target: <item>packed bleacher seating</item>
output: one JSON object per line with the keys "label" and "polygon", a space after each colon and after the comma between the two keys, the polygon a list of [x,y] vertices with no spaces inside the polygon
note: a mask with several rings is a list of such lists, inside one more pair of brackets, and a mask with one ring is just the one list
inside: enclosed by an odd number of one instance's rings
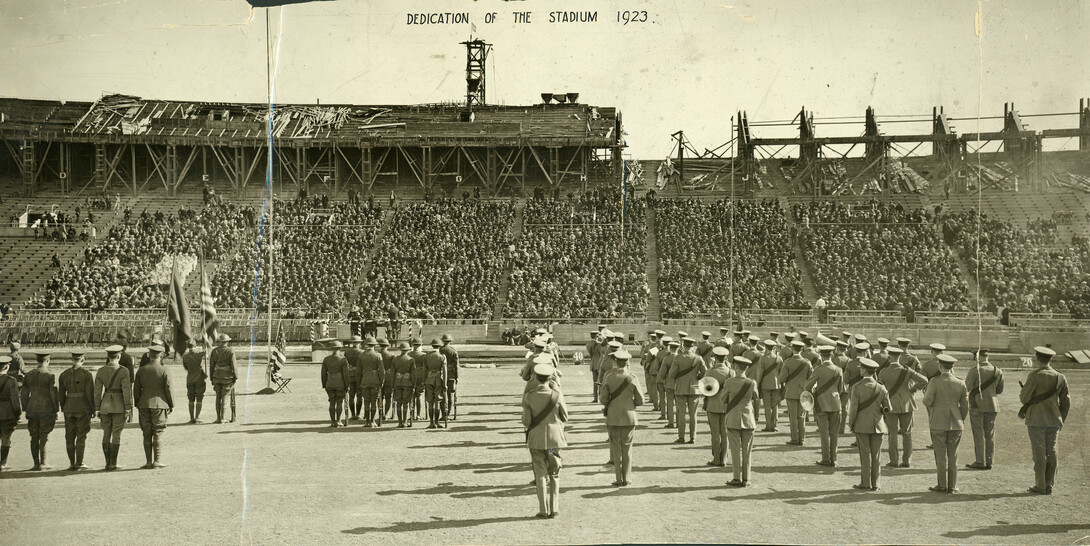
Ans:
{"label": "packed bleacher seating", "polygon": [[[361,276],[366,258],[372,247],[374,237],[382,217],[382,209],[365,204],[323,201],[319,198],[314,200],[275,201],[273,213],[275,228],[272,233],[274,269],[277,273],[272,289],[274,307],[301,308],[324,312],[344,309],[353,290]],[[268,247],[264,245],[268,239],[263,237],[256,246],[248,245],[240,251],[227,268],[218,271],[213,282],[213,291],[219,305],[226,307],[249,308],[255,304],[254,284],[256,275],[255,258],[260,255],[262,273],[268,266]],[[260,308],[267,306],[267,283],[259,282],[256,304]]]}
{"label": "packed bleacher seating", "polygon": [[[654,200],[657,244],[660,263],[659,286],[663,318],[679,318],[703,314],[726,313],[731,306],[730,297],[733,280],[734,308],[798,308],[803,306],[799,271],[794,262],[794,253],[788,235],[786,216],[776,201],[734,201],[703,202],[691,200]],[[733,208],[733,239],[730,220]]]}
{"label": "packed bleacher seating", "polygon": [[509,202],[484,202],[476,200],[441,200],[430,202],[399,205],[385,233],[381,247],[374,258],[372,267],[360,289],[359,302],[363,316],[384,318],[392,306],[409,318],[488,318],[505,268],[505,254],[510,241],[510,231],[515,209]]}
{"label": "packed bleacher seating", "polygon": [[622,225],[622,202],[619,191],[601,190],[578,197],[528,200],[524,214],[524,227],[513,253],[513,265],[505,315],[529,317],[622,317],[645,311],[649,290],[646,280],[646,223],[644,202],[630,195],[624,200]]}
{"label": "packed bleacher seating", "polygon": [[[960,250],[973,273],[979,265],[980,287],[991,311],[1001,308],[1020,313],[1070,313],[1076,318],[1090,318],[1090,268],[1090,240],[1076,235],[1068,245],[1057,236],[1055,219],[1045,218],[1028,222],[1025,229],[991,218],[985,213],[978,219],[975,210],[948,215],[944,225],[944,235]],[[976,252],[979,242],[979,260]]]}
{"label": "packed bleacher seating", "polygon": [[803,254],[809,265],[818,291],[827,301],[829,309],[899,310],[910,320],[916,311],[968,311],[967,284],[961,275],[955,259],[920,209],[908,209],[897,203],[871,201],[850,206],[842,203],[820,202],[793,205],[792,213],[802,221],[798,236]]}

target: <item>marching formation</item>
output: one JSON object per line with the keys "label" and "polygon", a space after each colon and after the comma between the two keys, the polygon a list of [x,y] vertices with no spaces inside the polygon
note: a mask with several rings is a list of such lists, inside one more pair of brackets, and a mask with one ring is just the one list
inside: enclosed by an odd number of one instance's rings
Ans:
{"label": "marching formation", "polygon": [[[778,432],[781,402],[787,401],[788,446],[805,447],[807,438],[806,421],[811,418],[816,423],[820,457],[814,464],[834,469],[841,465],[837,457],[840,434],[851,433],[860,458],[861,480],[852,487],[870,492],[880,490],[883,444],[888,434],[886,467],[912,467],[912,432],[918,392],[922,391],[936,468],[934,492],[957,493],[958,451],[964,429],[972,430],[975,458],[966,469],[991,470],[994,456],[994,424],[1005,385],[1002,371],[990,363],[985,348],[974,352],[975,361],[963,380],[953,373],[956,360],[942,344],[930,344],[931,358],[923,363],[909,352],[910,338],[878,339],[873,346],[865,336],[844,331],[840,340],[804,332],[770,333],[764,339],[746,330],[721,328],[718,340],[705,330],[699,340],[682,331],[672,338],[663,330],[650,330],[640,353],[643,385],[629,364],[632,356],[623,346],[624,335],[599,326],[586,346],[594,382],[592,399],[603,406],[616,487],[632,484],[632,446],[642,407],[650,404],[654,421],[665,421],[666,429],[676,429],[678,444],[694,444],[698,405],[704,409],[710,430],[712,459],[706,465],[723,468],[729,452],[733,475],[727,486],[749,486],[754,432]],[[539,517],[555,517],[558,512],[560,449],[567,446],[563,428],[568,419],[556,357],[545,350],[549,334],[539,331],[521,374],[525,382],[522,418],[538,491]],[[1029,492],[1051,495],[1056,473],[1056,435],[1066,421],[1070,403],[1066,378],[1049,364],[1055,352],[1044,346],[1035,348],[1036,367],[1021,386],[1019,415],[1028,426],[1036,480]],[[763,429],[756,429],[763,405]]]}

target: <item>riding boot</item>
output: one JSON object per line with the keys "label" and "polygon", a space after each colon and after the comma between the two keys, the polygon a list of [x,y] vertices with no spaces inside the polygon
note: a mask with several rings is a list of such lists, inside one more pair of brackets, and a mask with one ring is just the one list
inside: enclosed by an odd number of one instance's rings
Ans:
{"label": "riding boot", "polygon": [[42,470],[49,470],[52,468],[47,464],[46,457],[46,441],[42,440],[40,443],[40,454],[39,458],[40,464]]}
{"label": "riding boot", "polygon": [[117,470],[123,468],[119,466],[118,461],[119,452],[120,444],[111,444],[111,460],[112,466],[111,470]]}
{"label": "riding boot", "polygon": [[32,457],[34,465],[31,470],[37,471],[41,471],[40,454],[40,447],[37,442],[32,440],[31,445]]}
{"label": "riding boot", "polygon": [[161,452],[162,438],[161,434],[160,434],[153,437],[153,463],[152,463],[155,468],[163,468],[167,466],[161,462]]}
{"label": "riding boot", "polygon": [[75,445],[66,445],[66,451],[70,462],[70,466],[66,469],[69,471],[73,471],[76,469],[75,454]]}
{"label": "riding boot", "polygon": [[0,449],[0,469],[7,469],[7,463],[8,455],[10,450],[10,446],[2,446]]}
{"label": "riding boot", "polygon": [[236,418],[236,408],[234,400],[233,401],[232,399],[230,408],[231,410],[231,416],[230,421],[231,423],[235,422]]}
{"label": "riding boot", "polygon": [[105,464],[105,470],[112,470],[111,466],[111,449],[109,443],[102,443],[102,451],[104,456]]}
{"label": "riding boot", "polygon": [[148,440],[144,440],[143,445],[145,453],[146,459],[146,464],[140,468],[146,469],[150,469],[154,468],[153,463],[152,446],[152,442],[149,438]]}
{"label": "riding boot", "polygon": [[85,471],[90,469],[84,464],[85,444],[80,444],[75,447],[76,453],[76,471]]}

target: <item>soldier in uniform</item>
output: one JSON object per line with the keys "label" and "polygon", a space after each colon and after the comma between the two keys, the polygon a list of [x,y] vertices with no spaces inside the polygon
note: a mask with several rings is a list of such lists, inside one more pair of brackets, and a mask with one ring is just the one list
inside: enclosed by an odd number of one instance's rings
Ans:
{"label": "soldier in uniform", "polygon": [[939,354],[940,373],[929,382],[922,402],[929,410],[929,427],[934,448],[938,482],[936,486],[929,488],[933,492],[957,493],[957,454],[965,419],[969,412],[968,391],[964,382],[951,373],[956,359],[950,355]]}
{"label": "soldier in uniform", "polygon": [[878,368],[878,363],[866,357],[862,357],[858,359],[861,378],[850,390],[850,399],[848,419],[849,426],[856,436],[856,443],[859,452],[861,465],[861,482],[853,487],[857,489],[876,491],[880,488],[879,479],[881,472],[880,460],[882,437],[888,431],[884,414],[890,410],[890,401],[886,388],[874,378]]}
{"label": "soldier in uniform", "polygon": [[970,421],[974,441],[975,461],[965,467],[974,470],[988,470],[992,467],[994,448],[994,425],[998,410],[998,397],[1004,389],[1003,371],[989,363],[987,349],[979,349],[976,353],[977,365],[969,369],[965,382],[969,393]]}
{"label": "soldier in uniform", "polygon": [[708,331],[702,331],[701,333],[702,339],[697,344],[695,350],[695,354],[700,357],[706,362],[711,361],[711,351],[714,345],[710,338],[712,334]]}
{"label": "soldier in uniform", "polygon": [[[520,371],[520,377],[528,384],[529,384],[534,377],[533,368],[536,366],[535,361],[537,357],[543,354],[547,344],[543,337],[537,336],[532,342],[528,344],[530,351],[525,357],[524,365]],[[526,389],[531,388],[527,385]]]}
{"label": "soldier in uniform", "polygon": [[54,429],[59,409],[59,402],[55,376],[49,369],[50,354],[39,351],[36,355],[38,367],[26,372],[21,392],[22,407],[25,408],[30,436],[30,444],[34,466],[34,471],[51,469],[46,462],[46,447],[49,433]]}
{"label": "soldier in uniform", "polygon": [[785,343],[780,346],[779,353],[780,358],[784,361],[795,355],[795,351],[792,347],[791,343],[796,340],[797,334],[792,332],[784,333]]}
{"label": "soldier in uniform", "polygon": [[85,352],[72,352],[73,365],[59,376],[58,391],[60,407],[64,413],[66,449],[70,462],[69,471],[89,470],[83,463],[85,449],[86,437],[90,430],[90,419],[95,412],[94,405],[94,376],[83,367]]}
{"label": "soldier in uniform", "polygon": [[655,354],[655,359],[652,363],[652,369],[657,397],[659,401],[659,413],[658,420],[663,420],[667,419],[667,405],[666,398],[665,383],[659,380],[659,374],[662,370],[666,357],[670,355],[671,351],[668,344],[674,339],[664,333],[659,336],[659,351]]}
{"label": "soldier in uniform", "polygon": [[598,375],[600,354],[599,353],[598,330],[590,331],[590,341],[585,345],[587,358],[590,358],[590,366],[592,378],[593,403],[598,403],[597,397],[598,393],[599,379]]}
{"label": "soldier in uniform", "polygon": [[[847,363],[844,369],[844,382],[849,396],[843,396],[841,400],[842,404],[842,421],[841,434],[847,433],[848,428],[848,411],[847,404],[850,398],[850,393],[853,386],[859,382],[863,377],[861,366],[861,360],[865,358],[874,360],[870,358],[870,344],[864,340],[853,345],[855,356]],[[856,447],[856,442],[853,441],[852,447]]]}
{"label": "soldier in uniform", "polygon": [[15,429],[21,415],[21,403],[18,382],[13,375],[9,374],[9,370],[12,364],[12,357],[3,354],[0,358],[0,471],[8,470],[7,461],[11,445],[11,436]]}
{"label": "soldier in uniform", "polygon": [[904,359],[901,363],[901,365],[918,373],[922,372],[919,359],[910,353],[909,349],[908,349],[911,343],[911,339],[904,337],[897,338],[898,347],[901,351],[899,356]]}
{"label": "soldier in uniform", "polygon": [[745,375],[745,371],[753,362],[742,356],[733,356],[734,376],[726,380],[720,392],[717,396],[721,397],[724,409],[728,440],[732,461],[733,479],[727,484],[736,487],[745,487],[749,485],[750,459],[753,443],[753,434],[756,427],[756,419],[751,401],[758,396],[756,381]]}
{"label": "soldier in uniform", "polygon": [[942,373],[942,368],[938,356],[941,355],[946,348],[943,344],[933,343],[929,346],[931,353],[931,358],[925,363],[921,365],[920,371],[929,381]]}
{"label": "soldier in uniform", "polygon": [[141,468],[148,469],[162,468],[166,466],[162,461],[162,439],[167,423],[167,419],[173,408],[173,401],[169,375],[162,363],[164,348],[158,344],[148,348],[149,363],[138,370],[133,388],[133,394],[139,414],[139,422],[143,435],[143,444],[147,463]]}
{"label": "soldier in uniform", "polygon": [[[117,337],[117,343],[123,347],[120,357],[119,365],[128,371],[130,390],[135,379],[136,365],[134,358],[127,351],[129,344],[129,332],[126,330],[119,333]],[[131,422],[132,416],[130,412],[129,417],[129,422]],[[130,395],[131,398],[131,390]]]}
{"label": "soldier in uniform", "polygon": [[558,516],[559,488],[558,475],[562,465],[559,449],[567,446],[564,430],[564,424],[568,418],[568,412],[561,392],[551,386],[550,378],[555,374],[555,368],[548,363],[536,364],[533,370],[535,377],[529,383],[533,385],[533,389],[524,393],[522,401],[522,423],[525,427],[526,445],[530,452],[539,503],[538,517],[554,518]]}
{"label": "soldier in uniform", "polygon": [[[685,443],[694,444],[698,398],[701,394],[699,383],[699,374],[704,370],[705,360],[695,353],[695,339],[690,337],[683,338],[684,348],[673,360],[668,375],[668,382],[673,381],[677,410],[678,439],[674,442],[680,444]],[[688,427],[689,437],[687,443],[685,437],[686,423]]]}
{"label": "soldier in uniform", "polygon": [[822,345],[817,348],[822,361],[802,388],[812,393],[814,400],[814,412],[820,438],[821,452],[821,459],[815,463],[820,466],[836,467],[838,439],[840,429],[841,409],[840,400],[846,393],[842,370],[834,364],[832,357],[835,347],[827,345]]}
{"label": "soldier in uniform", "polygon": [[883,370],[890,363],[890,357],[888,351],[889,340],[883,337],[877,338],[878,348],[870,358],[879,365],[879,372]]}
{"label": "soldier in uniform", "polygon": [[131,421],[132,403],[132,391],[127,371],[120,366],[120,357],[124,349],[122,345],[106,346],[107,364],[96,371],[95,378],[95,406],[103,431],[102,447],[106,461],[106,470],[116,470],[120,443],[120,437],[126,421]]}
{"label": "soldier in uniform", "polygon": [[347,426],[347,415],[342,423],[342,414],[348,382],[348,364],[344,355],[343,344],[339,341],[333,341],[330,345],[332,353],[324,358],[321,366],[320,375],[322,388],[326,391],[329,405],[328,410],[331,423],[330,427]]}
{"label": "soldier in uniform", "polygon": [[[746,368],[746,376],[756,381],[759,370],[758,366],[756,365],[764,354],[764,346],[759,336],[754,335],[750,335],[746,338],[748,343],[748,349],[741,355],[751,361],[751,365]],[[758,387],[758,396],[752,402],[755,419],[760,418],[760,401],[761,403],[760,392]]]}
{"label": "soldier in uniform", "polygon": [[382,388],[386,378],[382,355],[377,349],[375,339],[367,334],[363,343],[365,351],[358,358],[358,364],[357,373],[364,401],[364,428],[370,428],[374,426],[381,426],[382,422],[380,399]]}
{"label": "soldier in uniform", "polygon": [[638,424],[637,407],[644,403],[644,395],[637,377],[629,371],[628,362],[631,357],[630,353],[622,349],[612,354],[617,366],[616,371],[605,378],[600,390],[599,398],[603,405],[610,442],[611,461],[615,461],[615,480],[611,485],[618,486],[630,486],[631,468],[631,450],[635,428]]}
{"label": "soldier in uniform", "polygon": [[753,367],[757,368],[755,379],[758,386],[758,392],[762,399],[765,411],[765,425],[762,431],[767,432],[775,432],[778,428],[778,409],[781,399],[781,385],[779,381],[779,371],[784,363],[777,351],[777,342],[773,339],[766,339],[763,344],[768,348]]}
{"label": "soldier in uniform", "polygon": [[10,350],[9,358],[11,359],[8,371],[7,373],[15,379],[17,383],[17,388],[21,388],[23,380],[27,371],[23,357],[19,352],[22,344],[16,341],[12,341],[9,346]]}
{"label": "soldier in uniform", "polygon": [[203,403],[203,398],[206,391],[208,374],[204,370],[203,362],[205,355],[203,351],[197,351],[195,341],[191,339],[186,341],[186,350],[182,357],[183,366],[187,373],[186,387],[190,419],[188,423],[193,424],[201,423],[199,418]]}
{"label": "soldier in uniform", "polygon": [[724,359],[729,355],[729,348],[716,345],[709,351],[712,358],[711,366],[701,376],[715,379],[720,387],[715,395],[704,397],[704,408],[709,422],[713,457],[706,465],[720,467],[725,466],[724,460],[728,450],[728,438],[726,424],[725,404],[723,398],[717,394],[723,390],[725,382],[733,376],[733,371],[725,365]]}
{"label": "soldier in uniform", "polygon": [[348,343],[349,347],[345,351],[345,358],[347,365],[346,375],[347,379],[347,406],[344,413],[350,414],[349,420],[358,421],[362,407],[363,401],[362,393],[360,387],[358,370],[359,358],[364,352],[359,348],[362,341],[362,336],[354,333]]}
{"label": "soldier in uniform", "polygon": [[225,410],[224,403],[229,399],[231,412],[230,422],[234,423],[236,416],[236,407],[234,386],[238,378],[234,352],[227,344],[232,340],[227,334],[221,333],[216,336],[216,346],[211,352],[209,359],[209,372],[216,395],[216,406],[217,418],[215,423],[223,423]]}
{"label": "soldier in uniform", "polygon": [[719,330],[720,337],[715,341],[714,345],[723,347],[728,349],[728,353],[732,345],[732,340],[729,335],[729,328],[725,327],[720,327]]}
{"label": "soldier in uniform", "polygon": [[[884,415],[889,435],[889,461],[886,466],[893,468],[900,467],[910,468],[912,449],[912,436],[913,412],[916,408],[916,403],[913,397],[914,388],[927,384],[927,380],[924,376],[912,369],[904,366],[901,361],[904,353],[900,347],[892,347],[890,353],[892,362],[886,369],[879,373],[878,380],[887,390],[890,400],[891,410]],[[898,435],[903,442],[903,457],[899,462]]]}
{"label": "soldier in uniform", "polygon": [[784,391],[784,397],[787,401],[790,436],[787,445],[802,446],[805,434],[804,416],[800,403],[800,397],[803,390],[803,386],[811,374],[812,368],[810,362],[804,359],[799,352],[805,347],[805,343],[796,339],[791,342],[794,355],[784,361],[779,373],[779,381]]}
{"label": "soldier in uniform", "polygon": [[414,421],[418,420],[422,409],[421,402],[425,387],[426,369],[424,362],[426,353],[420,349],[423,343],[421,337],[413,337],[411,340],[412,349],[408,354],[413,360],[413,365],[411,373],[412,387],[410,415],[408,420],[407,427],[412,427]]}
{"label": "soldier in uniform", "polygon": [[668,353],[660,365],[657,377],[657,381],[664,386],[664,390],[667,424],[665,428],[674,428],[675,411],[674,406],[676,401],[675,390],[675,384],[672,377],[668,374],[673,365],[673,361],[677,358],[680,348],[680,341],[676,340],[671,340],[668,344]]}
{"label": "soldier in uniform", "polygon": [[606,345],[607,349],[600,365],[599,376],[600,382],[604,382],[605,378],[614,370],[616,362],[615,358],[612,355],[623,347],[623,343],[615,338],[611,334],[611,338]]}
{"label": "soldier in uniform", "polygon": [[384,373],[387,380],[383,382],[381,391],[382,401],[381,415],[380,419],[385,420],[392,419],[394,382],[393,379],[393,359],[397,354],[389,349],[390,343],[387,338],[383,337],[378,339],[379,352],[382,358]]}
{"label": "soldier in uniform", "polygon": [[427,428],[431,429],[438,428],[440,416],[444,416],[444,429],[446,425],[445,413],[441,409],[445,396],[444,392],[447,384],[447,366],[446,359],[440,351],[441,342],[434,338],[431,342],[432,351],[425,357],[426,376],[425,385],[426,400],[428,404],[428,414],[430,423]]}
{"label": "soldier in uniform", "polygon": [[1056,353],[1048,347],[1039,346],[1034,348],[1037,368],[1029,373],[1020,393],[1020,400],[1023,404],[1018,415],[1024,418],[1030,439],[1034,464],[1035,484],[1028,491],[1039,494],[1052,494],[1057,467],[1056,439],[1066,420],[1070,407],[1069,391],[1066,377],[1050,366],[1050,360]]}
{"label": "soldier in uniform", "polygon": [[397,347],[400,352],[394,359],[393,363],[394,381],[394,397],[397,407],[398,428],[406,428],[406,419],[409,415],[409,403],[412,398],[413,389],[412,372],[414,365],[413,357],[409,355],[410,347],[409,343],[405,341],[399,341]]}
{"label": "soldier in uniform", "polygon": [[457,388],[459,368],[459,358],[457,350],[451,345],[453,338],[449,333],[445,333],[441,336],[442,346],[440,349],[441,354],[445,357],[447,368],[447,382],[443,407],[443,413],[444,423],[447,421],[448,415],[451,420],[456,420],[457,414]]}
{"label": "soldier in uniform", "polygon": [[733,342],[730,347],[731,359],[735,356],[742,356],[747,349],[746,340],[748,336],[742,329],[736,329],[733,333]]}

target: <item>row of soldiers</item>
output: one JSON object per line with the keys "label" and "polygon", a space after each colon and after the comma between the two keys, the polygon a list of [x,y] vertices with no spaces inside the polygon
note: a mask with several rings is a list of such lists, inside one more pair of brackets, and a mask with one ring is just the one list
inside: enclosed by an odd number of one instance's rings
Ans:
{"label": "row of soldiers", "polygon": [[[384,420],[396,416],[399,428],[411,427],[420,418],[422,408],[426,408],[430,428],[444,428],[457,417],[458,352],[451,344],[453,337],[444,333],[441,338],[431,340],[429,348],[425,349],[421,338],[415,337],[392,346],[386,338],[352,336],[346,349],[341,341],[328,339],[332,354],[324,358],[321,367],[321,385],[328,395],[330,428],[347,427],[347,421],[363,419],[365,428],[380,427]],[[421,405],[422,396],[426,406]]]}

